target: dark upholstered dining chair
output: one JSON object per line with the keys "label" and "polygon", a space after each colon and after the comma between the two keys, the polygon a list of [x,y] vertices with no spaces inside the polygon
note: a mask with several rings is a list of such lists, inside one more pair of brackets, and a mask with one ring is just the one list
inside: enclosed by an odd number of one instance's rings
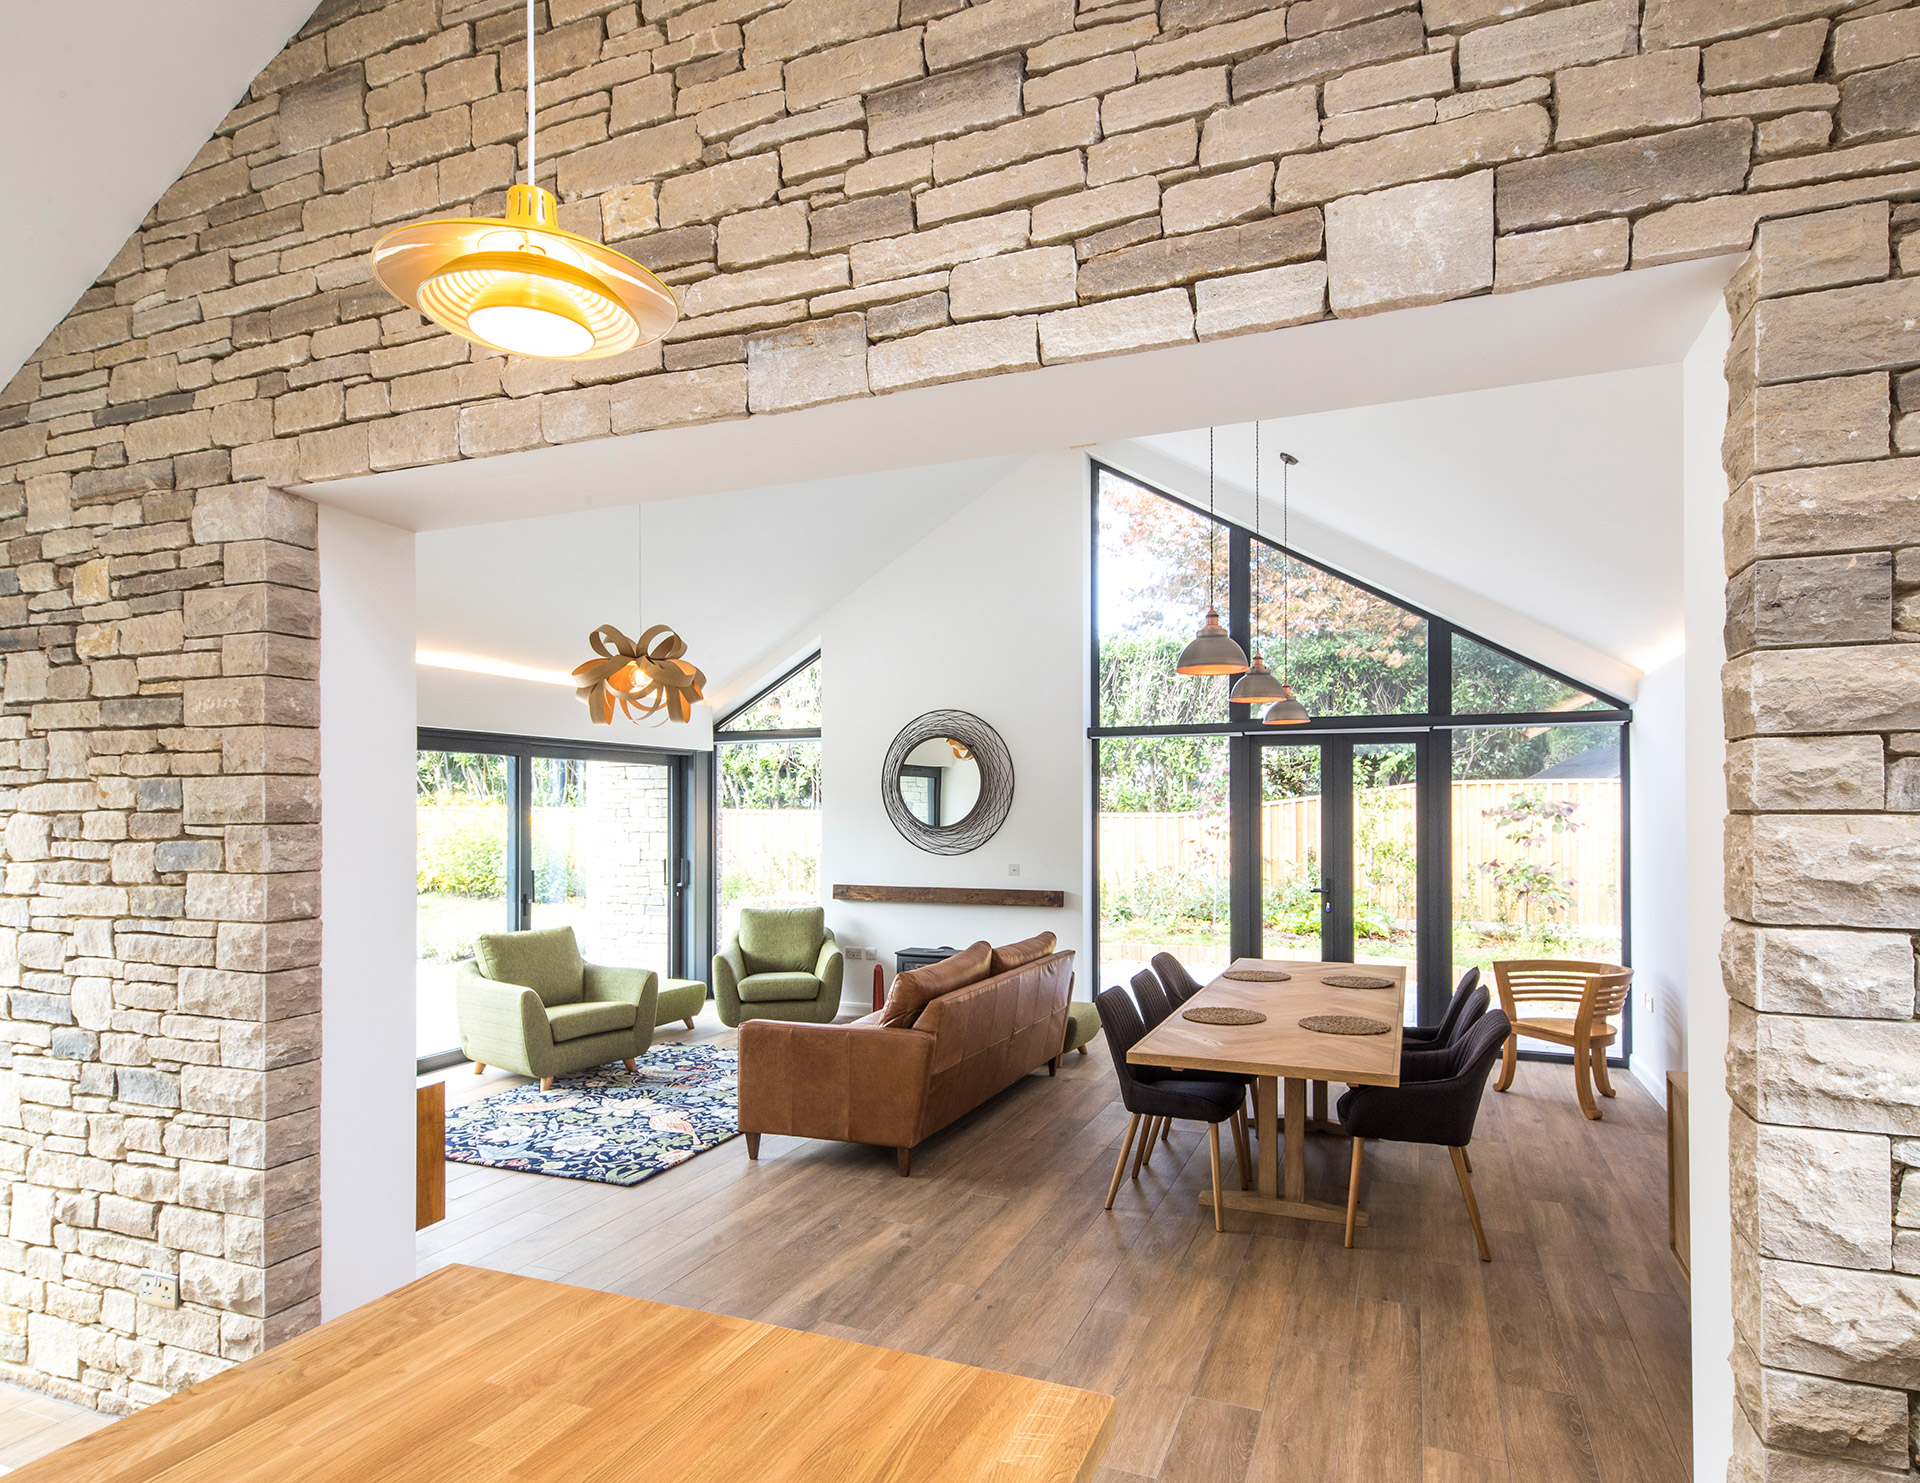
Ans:
{"label": "dark upholstered dining chair", "polygon": [[1343,1129],[1353,1138],[1345,1244],[1352,1248],[1364,1146],[1368,1138],[1443,1146],[1449,1149],[1483,1262],[1492,1260],[1473,1192],[1465,1150],[1470,1143],[1485,1084],[1511,1033],[1511,1021],[1497,1009],[1485,1014],[1450,1047],[1445,1074],[1429,1080],[1405,1082],[1396,1087],[1362,1086],[1351,1088],[1338,1100],[1337,1113]]}
{"label": "dark upholstered dining chair", "polygon": [[1432,1079],[1445,1074],[1450,1048],[1490,1009],[1491,997],[1489,990],[1477,982],[1477,970],[1469,970],[1456,993],[1440,1026],[1431,1032],[1432,1038],[1417,1042],[1411,1040],[1411,1030],[1402,1033],[1401,1082]]}
{"label": "dark upholstered dining chair", "polygon": [[1159,978],[1149,969],[1143,969],[1133,975],[1130,982],[1144,1024],[1149,1031],[1172,1014],[1174,1002]]}
{"label": "dark upholstered dining chair", "polygon": [[[1134,1002],[1124,989],[1113,987],[1094,996],[1124,1103],[1131,1117],[1110,1184],[1104,1208],[1112,1209],[1136,1136],[1144,1137],[1157,1120],[1181,1119],[1204,1122],[1208,1125],[1216,1231],[1224,1230],[1219,1133],[1219,1123],[1232,1122],[1237,1130],[1244,1091],[1237,1086],[1215,1082],[1187,1080],[1170,1071],[1150,1080],[1139,1073],[1146,1069],[1129,1064],[1126,1053],[1148,1033]],[[1244,1143],[1236,1140],[1243,1189],[1248,1185],[1248,1173]],[[1139,1161],[1135,1160],[1134,1177],[1138,1177]]]}
{"label": "dark upholstered dining chair", "polygon": [[[1134,974],[1130,981],[1146,1029],[1152,1030],[1176,1010],[1179,1002],[1167,992],[1162,982],[1152,971],[1144,969]],[[1237,1073],[1204,1069],[1181,1070],[1136,1066],[1135,1074],[1149,1080],[1177,1077],[1184,1080],[1232,1085],[1241,1089],[1243,1096],[1252,1083],[1252,1077]],[[1165,1117],[1155,1120],[1141,1141],[1135,1168],[1149,1161],[1153,1151],[1171,1130]],[[1245,1114],[1236,1119],[1233,1132],[1236,1150],[1244,1168],[1249,1162],[1244,1144],[1247,1137]]]}
{"label": "dark upholstered dining chair", "polygon": [[1193,977],[1183,964],[1171,953],[1163,952],[1155,955],[1151,960],[1152,967],[1162,981],[1170,997],[1176,1006],[1185,1002],[1199,992],[1203,985]]}
{"label": "dark upholstered dining chair", "polygon": [[1442,1020],[1437,1027],[1406,1027],[1403,1032],[1402,1049],[1418,1046],[1444,1046],[1451,1042],[1461,1027],[1459,1022],[1467,1010],[1467,1004],[1474,991],[1480,985],[1481,973],[1478,967],[1469,967],[1461,977],[1452,995]]}

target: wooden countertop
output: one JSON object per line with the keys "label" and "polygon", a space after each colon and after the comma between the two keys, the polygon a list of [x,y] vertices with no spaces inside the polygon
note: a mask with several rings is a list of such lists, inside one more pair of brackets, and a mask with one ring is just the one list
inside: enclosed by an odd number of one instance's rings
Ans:
{"label": "wooden countertop", "polygon": [[790,1483],[1086,1483],[1112,1433],[1114,1402],[1109,1396],[756,1322],[481,1269],[451,1265],[17,1470],[19,1483],[535,1483],[736,1483],[755,1478]]}

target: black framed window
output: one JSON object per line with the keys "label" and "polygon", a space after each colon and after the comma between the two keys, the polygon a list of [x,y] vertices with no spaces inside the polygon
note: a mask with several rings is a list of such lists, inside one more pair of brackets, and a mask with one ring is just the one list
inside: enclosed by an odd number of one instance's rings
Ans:
{"label": "black framed window", "polygon": [[422,1072],[460,1060],[452,987],[460,963],[473,957],[475,937],[486,932],[572,927],[587,961],[654,968],[665,977],[688,977],[695,913],[693,843],[700,837],[689,825],[695,754],[677,750],[422,729],[417,740],[417,882],[416,1057]]}
{"label": "black framed window", "polygon": [[[1254,955],[1404,963],[1410,973],[1409,1017],[1436,1020],[1460,972],[1501,958],[1582,957],[1629,963],[1626,703],[1107,466],[1092,463],[1093,631],[1091,674],[1097,901],[1095,954],[1102,986],[1122,981],[1161,948],[1203,968]],[[1313,719],[1304,727],[1265,727],[1256,708],[1228,703],[1228,680],[1177,676],[1175,658],[1197,627],[1211,592],[1232,635],[1288,679]],[[1293,590],[1282,672],[1283,578]],[[1630,1052],[1630,1021],[1618,1051]]]}
{"label": "black framed window", "polygon": [[815,902],[819,900],[822,833],[820,655],[808,656],[718,721],[715,728],[714,871],[714,942],[724,942],[734,929],[742,906],[788,902]]}

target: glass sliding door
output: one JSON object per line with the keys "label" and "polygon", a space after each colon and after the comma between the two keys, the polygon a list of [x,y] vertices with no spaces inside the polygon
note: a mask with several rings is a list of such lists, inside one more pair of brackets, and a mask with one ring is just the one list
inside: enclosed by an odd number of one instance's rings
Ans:
{"label": "glass sliding door", "polygon": [[1321,747],[1316,743],[1268,745],[1257,748],[1260,761],[1261,956],[1314,961],[1323,960],[1322,939],[1330,900],[1324,883]]}
{"label": "glass sliding door", "polygon": [[1352,746],[1350,906],[1353,936],[1353,961],[1401,966],[1407,973],[1406,1015],[1409,1024],[1419,1019],[1418,781],[1415,742],[1358,743]]}
{"label": "glass sliding door", "polygon": [[673,769],[668,763],[536,756],[531,759],[531,827],[533,884],[530,919],[532,927],[572,926],[584,957],[593,962],[651,968],[667,977],[671,918],[671,813]]}
{"label": "glass sliding door", "polygon": [[1100,986],[1122,984],[1161,951],[1170,951],[1198,976],[1225,968],[1231,961],[1231,841],[1228,804],[1228,745],[1226,737],[1133,737],[1102,740],[1097,746],[1100,791],[1098,835]]}
{"label": "glass sliding door", "polygon": [[422,749],[417,755],[417,876],[416,1057],[426,1058],[457,1050],[459,1038],[452,995],[457,964],[472,958],[477,934],[511,930],[516,924],[512,838],[512,807],[517,759],[505,754]]}

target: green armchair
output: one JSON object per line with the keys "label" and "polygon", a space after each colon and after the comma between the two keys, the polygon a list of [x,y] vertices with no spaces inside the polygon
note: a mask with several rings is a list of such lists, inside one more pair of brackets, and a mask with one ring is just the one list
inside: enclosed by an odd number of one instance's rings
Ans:
{"label": "green armchair", "polygon": [[553,1079],[618,1060],[631,1072],[651,1043],[659,986],[653,970],[584,964],[571,927],[549,930],[479,935],[474,962],[460,964],[454,988],[462,1051],[474,1061],[476,1075],[490,1064],[539,1079],[543,1091],[550,1089]]}
{"label": "green armchair", "polygon": [[845,961],[832,932],[826,928],[822,906],[774,908],[743,907],[739,925],[722,952],[713,959],[713,989],[719,1017],[729,1028],[751,1019],[828,1023],[837,1016]]}

